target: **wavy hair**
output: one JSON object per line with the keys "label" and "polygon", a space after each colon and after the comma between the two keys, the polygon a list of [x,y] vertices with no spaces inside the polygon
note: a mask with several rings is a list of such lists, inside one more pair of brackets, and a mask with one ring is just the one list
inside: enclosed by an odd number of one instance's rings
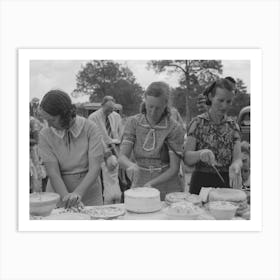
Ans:
{"label": "wavy hair", "polygon": [[209,97],[211,94],[211,97],[214,97],[216,93],[216,88],[225,89],[229,91],[233,91],[234,90],[234,86],[232,82],[225,78],[223,78],[214,82],[209,86],[207,87],[203,93],[206,97],[206,103],[207,105],[211,105],[212,103]]}
{"label": "wavy hair", "polygon": [[60,116],[61,124],[62,127],[66,129],[69,128],[71,122],[76,116],[76,106],[72,103],[71,99],[68,94],[60,90],[51,90],[45,94],[40,104],[40,108],[50,115],[53,116]]}

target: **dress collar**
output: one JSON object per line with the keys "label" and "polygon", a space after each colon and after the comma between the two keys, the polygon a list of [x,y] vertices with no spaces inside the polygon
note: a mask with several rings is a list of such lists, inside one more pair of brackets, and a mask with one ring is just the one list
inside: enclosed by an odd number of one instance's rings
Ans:
{"label": "dress collar", "polygon": [[[73,124],[68,130],[72,135],[75,138],[77,138],[80,134],[85,124],[86,119],[82,117],[78,116],[77,115]],[[65,135],[65,129],[63,130],[58,130],[52,127],[51,128],[52,132],[58,137],[62,139]]]}
{"label": "dress collar", "polygon": [[139,121],[139,123],[140,125],[147,128],[160,129],[164,129],[168,128],[168,121],[167,117],[165,117],[158,123],[154,126],[151,126],[148,122],[145,115],[143,114],[142,113]]}
{"label": "dress collar", "polygon": [[[213,121],[210,116],[209,111],[208,111],[204,113],[198,116],[198,117],[206,120],[209,121],[213,122]],[[225,122],[231,122],[232,120],[229,116],[225,115],[224,115],[220,123],[217,124],[227,123]]]}

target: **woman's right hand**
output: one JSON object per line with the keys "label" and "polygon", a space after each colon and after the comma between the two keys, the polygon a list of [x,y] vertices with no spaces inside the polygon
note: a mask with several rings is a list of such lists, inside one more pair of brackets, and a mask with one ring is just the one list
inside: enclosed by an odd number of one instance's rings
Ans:
{"label": "woman's right hand", "polygon": [[134,163],[130,165],[126,170],[127,175],[131,181],[132,182],[132,186],[134,185],[133,183],[135,183],[139,175],[139,170],[140,172],[138,165]]}
{"label": "woman's right hand", "polygon": [[65,206],[63,206],[67,209],[73,207],[78,207],[76,206],[80,205],[81,200],[81,196],[77,193],[75,192],[71,192],[73,193],[68,193],[68,194],[64,196],[62,200]]}
{"label": "woman's right hand", "polygon": [[113,171],[118,165],[118,161],[116,157],[117,156],[112,155],[111,156],[107,158],[106,163],[106,165],[109,171]]}
{"label": "woman's right hand", "polygon": [[201,161],[208,164],[209,165],[216,165],[215,155],[214,154],[211,150],[207,149],[202,149],[204,150],[200,150],[200,155],[199,153],[200,159]]}

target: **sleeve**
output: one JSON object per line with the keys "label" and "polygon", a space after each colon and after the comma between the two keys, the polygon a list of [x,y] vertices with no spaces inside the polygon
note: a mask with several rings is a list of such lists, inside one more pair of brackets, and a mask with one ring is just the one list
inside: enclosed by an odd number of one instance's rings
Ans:
{"label": "sleeve", "polygon": [[38,147],[39,155],[44,163],[49,162],[58,162],[57,158],[45,134],[41,132],[39,135],[39,142]]}
{"label": "sleeve", "polygon": [[136,140],[136,127],[137,121],[135,117],[132,117],[128,119],[124,129],[122,141],[122,144],[130,144],[134,145],[134,144]]}
{"label": "sleeve", "polygon": [[92,123],[89,123],[89,128],[88,137],[89,145],[88,156],[91,158],[103,158],[103,145],[102,136],[99,128],[96,124]]}
{"label": "sleeve", "polygon": [[193,119],[192,119],[187,128],[187,135],[188,137],[193,136],[191,137],[197,138],[197,132],[198,120],[199,119],[195,118]]}
{"label": "sleeve", "polygon": [[184,138],[184,131],[182,127],[177,123],[176,123],[171,130],[167,138],[168,143],[174,151],[175,150],[178,154],[182,154],[183,150]]}

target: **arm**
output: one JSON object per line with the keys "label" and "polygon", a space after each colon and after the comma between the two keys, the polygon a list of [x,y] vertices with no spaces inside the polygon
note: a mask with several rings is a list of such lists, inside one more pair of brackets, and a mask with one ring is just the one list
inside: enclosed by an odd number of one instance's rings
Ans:
{"label": "arm", "polygon": [[58,163],[56,162],[44,162],[45,167],[49,178],[52,186],[57,193],[61,196],[61,200],[62,199],[68,194],[68,192],[63,180],[62,179]]}
{"label": "arm", "polygon": [[195,151],[196,144],[196,140],[193,136],[189,136],[188,138],[187,136],[187,140],[184,146],[184,163],[190,166],[194,165],[198,162],[200,161],[200,151]]}
{"label": "arm", "polygon": [[121,147],[120,148],[120,152],[118,160],[120,165],[123,169],[127,169],[129,167],[134,164],[130,159],[129,161],[133,147],[131,143],[122,143]]}
{"label": "arm", "polygon": [[237,162],[241,163],[242,166],[242,158],[241,147],[241,143],[240,141],[236,141],[236,143],[234,145],[233,154],[233,158],[232,163]]}
{"label": "arm", "polygon": [[102,137],[100,131],[96,125],[92,123],[90,123],[88,130],[88,135],[89,139],[88,146],[89,146],[88,151],[88,171],[86,175],[77,187],[74,192],[78,194],[82,197],[90,186],[93,186],[99,175],[101,167],[101,163],[104,159],[104,152],[102,142]]}
{"label": "arm", "polygon": [[187,138],[184,148],[184,162],[185,164],[190,166],[194,165],[200,161],[202,161],[208,164],[209,165],[215,165],[216,163],[215,156],[213,152],[211,150],[207,149],[197,150],[196,152],[196,134],[195,132],[196,128],[196,124],[197,123],[193,122],[190,127],[189,131],[189,135]]}
{"label": "arm", "polygon": [[134,144],[136,140],[136,121],[132,118],[128,119],[128,120],[124,129],[122,142],[120,147],[119,160],[120,168],[121,166],[124,170],[135,164],[130,160],[131,154],[133,150]]}
{"label": "arm", "polygon": [[51,138],[48,137],[46,132],[41,132],[39,135],[39,139],[38,150],[39,154],[41,157],[46,169],[49,178],[52,186],[56,192],[60,195],[62,200],[67,194],[68,194],[68,192],[63,180],[62,179],[59,164],[57,158],[53,149],[52,150],[51,142]]}
{"label": "arm", "polygon": [[86,175],[81,182],[77,187],[74,192],[79,194],[82,197],[90,186],[93,186],[99,175],[100,170],[101,166],[100,163],[102,160],[102,158],[100,157],[93,157],[89,158],[89,169]]}

